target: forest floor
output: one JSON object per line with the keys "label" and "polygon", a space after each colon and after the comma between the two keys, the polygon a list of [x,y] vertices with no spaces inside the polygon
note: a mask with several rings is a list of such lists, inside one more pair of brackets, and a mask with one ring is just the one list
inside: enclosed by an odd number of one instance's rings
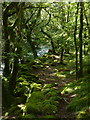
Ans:
{"label": "forest floor", "polygon": [[[62,89],[63,89],[65,85],[71,83],[74,79],[75,81],[75,77],[66,75],[67,72],[70,72],[70,70],[66,68],[68,67],[65,65],[61,65],[57,63],[57,64],[52,65],[50,64],[46,64],[43,68],[37,69],[33,69],[33,74],[37,75],[39,77],[39,81],[40,80],[44,81],[45,84],[56,84],[56,88],[58,91],[62,91]],[[69,112],[67,109],[67,105],[69,104],[73,97],[73,95],[67,94],[61,94],[60,92],[60,96],[64,97],[63,98],[62,102],[61,100],[58,107],[58,112],[56,116],[59,118],[67,118],[67,120],[71,118],[73,119],[75,118],[75,114],[77,113]]]}

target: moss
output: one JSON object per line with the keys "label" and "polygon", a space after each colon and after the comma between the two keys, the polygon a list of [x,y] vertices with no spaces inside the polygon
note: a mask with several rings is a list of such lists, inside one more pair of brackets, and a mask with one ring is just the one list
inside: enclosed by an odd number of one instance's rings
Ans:
{"label": "moss", "polygon": [[84,110],[82,112],[81,110],[77,116],[77,119],[86,120],[90,120],[90,113]]}
{"label": "moss", "polygon": [[33,114],[27,114],[22,118],[29,119],[35,119],[37,117]]}
{"label": "moss", "polygon": [[[55,114],[57,111],[58,99],[58,95],[57,91],[53,88],[51,88],[51,85],[47,85],[47,86],[46,88],[46,84],[42,89],[44,90],[40,91],[33,91],[31,95],[31,96],[26,104],[25,103],[26,108],[26,112],[27,114],[32,113],[34,113],[36,115],[42,115]],[[47,89],[50,89],[46,92],[45,93],[45,89],[49,88]]]}
{"label": "moss", "polygon": [[41,117],[41,119],[39,120],[43,120],[46,119],[44,120],[49,119],[57,118],[53,115],[48,115]]}

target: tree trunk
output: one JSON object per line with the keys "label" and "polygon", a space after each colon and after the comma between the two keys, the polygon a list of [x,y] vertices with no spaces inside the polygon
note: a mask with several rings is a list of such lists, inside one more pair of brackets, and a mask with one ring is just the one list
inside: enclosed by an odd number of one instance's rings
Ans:
{"label": "tree trunk", "polygon": [[63,64],[63,60],[64,52],[64,48],[61,48],[61,52],[60,63]]}
{"label": "tree trunk", "polygon": [[55,50],[54,43],[52,39],[51,40],[52,51],[54,55],[56,53]]}
{"label": "tree trunk", "polygon": [[32,40],[31,39],[31,34],[27,33],[27,40],[31,47],[33,54],[35,60],[37,57],[37,52],[34,44]]}
{"label": "tree trunk", "polygon": [[3,13],[3,28],[4,32],[3,30],[4,34],[5,45],[4,50],[4,66],[5,64],[4,70],[4,74],[3,72],[4,76],[9,77],[10,76],[9,63],[9,55],[8,55],[10,52],[10,42],[8,38],[8,19],[9,15],[8,11],[14,7],[16,7],[18,3],[19,2],[13,3],[15,2],[11,2],[10,5],[8,5]]}
{"label": "tree trunk", "polygon": [[9,88],[11,95],[14,95],[14,90],[16,86],[16,80],[18,73],[19,65],[18,67],[18,62],[19,58],[18,54],[20,54],[18,51],[18,49],[16,53],[17,53],[17,56],[14,56],[14,64],[13,71],[10,78],[9,83]]}
{"label": "tree trunk", "polygon": [[[14,56],[14,66],[13,66],[13,71],[11,75],[10,80],[9,80],[9,90],[10,90],[11,95],[14,95],[14,90],[16,88],[16,82],[17,82],[16,80],[17,80],[17,75],[18,75],[19,65],[18,66],[19,58],[21,58],[22,48],[20,44],[22,38],[21,36],[21,29],[22,27],[21,26],[22,26],[22,20],[21,19],[22,12],[20,13],[21,10],[21,5],[20,8],[18,9],[18,7],[16,7],[16,13],[18,17],[18,24],[15,25],[17,26],[17,31],[16,31],[19,38],[17,40],[18,45],[15,46],[17,48],[17,50],[13,52],[17,55]],[[22,5],[22,4],[21,4]],[[20,14],[19,14],[20,13]]]}
{"label": "tree trunk", "polygon": [[79,73],[81,78],[83,74],[83,67],[82,54],[83,56],[82,51],[83,39],[82,40],[83,27],[83,11],[84,3],[82,2],[80,2],[80,29],[79,33],[80,45],[80,70]]}
{"label": "tree trunk", "polygon": [[76,52],[75,51],[76,61],[76,80],[78,77],[78,50],[76,38],[77,25],[77,21],[78,17],[77,19],[78,12],[79,2],[77,5],[77,10],[75,14],[76,15],[75,22],[74,37],[75,50]]}
{"label": "tree trunk", "polygon": [[8,77],[10,72],[9,71],[9,57],[8,53],[10,52],[10,42],[8,38],[8,28],[7,30],[8,26],[7,24],[8,18],[7,12],[6,10],[3,14],[3,21],[4,35],[5,44],[4,53],[4,66],[5,64],[4,72],[4,76],[7,77]]}
{"label": "tree trunk", "polygon": [[41,28],[41,32],[44,34],[49,38],[50,38],[51,42],[52,50],[53,54],[56,54],[55,49],[54,43],[51,36],[47,33]]}
{"label": "tree trunk", "polygon": [[[88,28],[88,36],[90,40],[90,24],[89,24],[89,17],[90,17],[90,15],[87,16],[85,11],[85,8],[84,8],[84,15],[86,20],[87,28]],[[89,3],[90,4],[90,3]],[[90,9],[89,9],[90,10]],[[90,11],[89,12],[90,12]],[[89,14],[90,14],[90,13]]]}

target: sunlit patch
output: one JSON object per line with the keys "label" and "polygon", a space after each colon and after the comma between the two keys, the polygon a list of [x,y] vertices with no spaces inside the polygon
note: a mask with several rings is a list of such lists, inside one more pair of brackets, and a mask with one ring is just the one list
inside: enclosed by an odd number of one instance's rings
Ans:
{"label": "sunlit patch", "polygon": [[20,108],[23,108],[24,106],[24,104],[23,104],[16,105]]}
{"label": "sunlit patch", "polygon": [[59,70],[57,69],[53,69],[57,72]]}
{"label": "sunlit patch", "polygon": [[59,79],[64,80],[67,79],[65,78],[67,77],[63,77]]}
{"label": "sunlit patch", "polygon": [[32,90],[32,88],[34,88],[41,89],[42,85],[41,84],[33,83],[30,85]]}
{"label": "sunlit patch", "polygon": [[19,104],[21,105],[17,105],[22,111],[23,109],[23,117],[25,115],[25,111],[26,107],[24,104]]}
{"label": "sunlit patch", "polygon": [[47,64],[46,68],[50,69],[50,68]]}
{"label": "sunlit patch", "polygon": [[6,116],[10,113],[6,112],[5,115]]}
{"label": "sunlit patch", "polygon": [[57,59],[60,59],[60,56],[55,55],[53,56]]}
{"label": "sunlit patch", "polygon": [[55,76],[60,77],[64,77],[65,79],[66,75],[64,73],[64,75],[59,72],[55,73],[53,73],[53,77],[55,74]]}
{"label": "sunlit patch", "polygon": [[69,96],[72,98],[77,96],[77,94],[75,94],[73,95]]}
{"label": "sunlit patch", "polygon": [[81,86],[76,86],[75,89],[76,90],[81,88]]}
{"label": "sunlit patch", "polygon": [[82,109],[77,116],[77,119],[81,119],[81,118],[86,116],[86,107],[83,111]]}
{"label": "sunlit patch", "polygon": [[9,80],[5,77],[3,77],[4,81],[8,81]]}
{"label": "sunlit patch", "polygon": [[60,93],[63,94],[67,92],[68,93],[72,93],[73,89],[74,88],[71,88],[65,87],[65,89]]}

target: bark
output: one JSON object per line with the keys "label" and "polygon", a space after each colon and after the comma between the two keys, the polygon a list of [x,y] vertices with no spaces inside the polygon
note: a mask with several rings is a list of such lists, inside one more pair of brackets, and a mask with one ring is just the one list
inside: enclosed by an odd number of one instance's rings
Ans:
{"label": "bark", "polygon": [[[84,45],[84,55],[87,55],[88,54],[88,50],[86,49],[88,46],[88,42],[85,42]],[[85,33],[84,34],[84,39],[87,39],[86,32],[86,28],[84,28]]]}
{"label": "bark", "polygon": [[19,69],[18,62],[18,57],[15,56],[14,59],[14,65],[13,70],[9,83],[9,89],[11,94],[13,95],[14,94],[14,90],[16,86],[16,80],[18,72],[18,67]]}
{"label": "bark", "polygon": [[10,53],[10,42],[8,38],[8,24],[9,10],[12,9],[14,7],[16,7],[18,3],[12,3],[14,2],[10,3],[10,5],[8,5],[3,13],[3,30],[5,43],[4,52],[4,66],[5,64],[4,73],[3,72],[4,76],[9,77],[10,76],[9,63],[9,57],[8,53]]}
{"label": "bark", "polygon": [[90,28],[89,19],[86,14],[85,9],[84,7],[84,15],[85,17],[88,30],[88,36],[90,40]]}
{"label": "bark", "polygon": [[28,34],[27,32],[27,40],[31,47],[33,54],[35,60],[37,57],[37,53],[35,45],[31,39],[31,34]]}
{"label": "bark", "polygon": [[83,56],[82,51],[83,39],[82,40],[83,27],[83,11],[84,3],[82,2],[80,2],[80,29],[79,33],[80,45],[80,69],[79,74],[81,78],[83,74],[83,67],[82,54]]}
{"label": "bark", "polygon": [[[28,26],[25,24],[27,31],[27,40],[29,44],[31,47],[33,54],[35,60],[38,56],[37,57],[37,53],[36,49],[35,44],[32,40],[31,36],[34,28],[36,25],[36,23],[41,14],[42,7],[41,9],[41,6],[38,10],[38,12],[35,20],[33,20],[31,24]],[[28,23],[29,21],[29,19],[30,21],[33,15],[32,13],[31,17],[25,22]]]}
{"label": "bark", "polygon": [[76,53],[75,51],[76,61],[76,80],[78,77],[78,50],[76,37],[77,32],[76,34],[77,30],[77,22],[78,16],[78,12],[79,2],[77,5],[77,10],[75,14],[76,15],[75,22],[74,35],[74,39],[75,49]]}
{"label": "bark", "polygon": [[64,48],[61,48],[61,52],[60,63],[63,64],[63,60],[64,54]]}
{"label": "bark", "polygon": [[[10,91],[11,95],[14,95],[14,90],[16,87],[16,82],[19,68],[18,62],[19,60],[19,58],[21,58],[22,47],[20,46],[21,38],[22,40],[21,33],[21,29],[22,23],[21,18],[22,12],[20,12],[22,8],[20,6],[19,10],[17,6],[16,7],[16,13],[18,17],[18,23],[16,24],[17,28],[17,32],[16,30],[18,37],[17,42],[18,44],[14,47],[18,49],[17,50],[13,52],[17,55],[14,56],[14,62],[13,60],[14,64],[13,67],[13,71],[10,77],[9,83],[9,87],[8,87]],[[22,5],[22,4],[21,3],[21,5]],[[17,9],[18,9],[18,10],[17,11]],[[14,39],[15,39],[15,38],[14,37]]]}
{"label": "bark", "polygon": [[3,26],[4,38],[5,42],[4,53],[4,66],[5,64],[4,72],[4,76],[8,77],[9,75],[9,58],[8,54],[10,51],[10,42],[8,38],[8,28],[7,30],[8,26],[8,23],[7,25],[8,19],[7,11],[4,11],[3,16]]}

